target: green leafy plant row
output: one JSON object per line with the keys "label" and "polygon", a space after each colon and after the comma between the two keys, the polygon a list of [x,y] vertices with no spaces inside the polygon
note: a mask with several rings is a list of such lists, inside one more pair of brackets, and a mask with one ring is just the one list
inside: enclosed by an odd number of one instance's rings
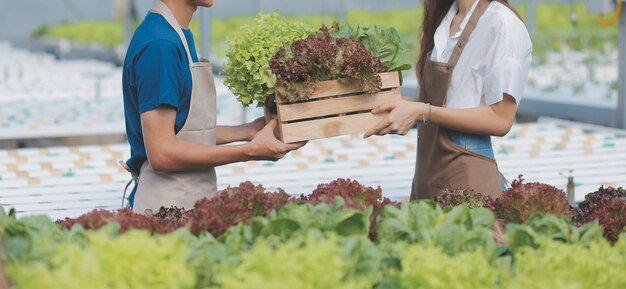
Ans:
{"label": "green leafy plant row", "polygon": [[163,208],[153,216],[136,214],[127,210],[112,212],[97,210],[75,219],[67,219],[56,223],[43,216],[32,216],[16,219],[14,210],[7,213],[0,209],[0,264],[11,288],[210,288],[214,289],[339,288],[389,289],[394,288],[486,288],[503,289],[526,288],[626,288],[626,236],[623,232],[626,217],[626,189],[602,188],[587,197],[574,212],[575,225],[570,219],[572,212],[563,214],[563,192],[549,185],[516,181],[514,186],[494,201],[469,190],[448,190],[436,201],[420,201],[400,204],[382,198],[382,190],[363,186],[355,181],[340,179],[328,184],[321,184],[309,195],[291,197],[283,191],[271,192],[247,182],[219,193],[215,197],[198,201],[192,210]]}
{"label": "green leafy plant row", "polygon": [[[586,13],[585,4],[576,4],[571,11],[569,5],[554,3],[537,3],[535,30],[533,36],[535,61],[543,62],[550,51],[558,52],[565,47],[580,51],[602,51],[608,48],[617,48],[617,26],[607,29],[601,28],[598,23],[598,15]],[[367,26],[384,23],[388,27],[395,27],[408,48],[409,59],[416,59],[418,51],[418,40],[423,12],[419,7],[414,9],[381,11],[367,11],[351,10],[346,13],[345,21],[355,26],[359,24]],[[108,22],[93,22],[65,23],[53,26],[43,26],[32,32],[33,36],[46,36],[59,39],[63,38],[79,42],[95,42],[110,47],[123,43],[123,26],[121,22],[110,21]],[[226,55],[227,46],[226,42],[228,38],[239,33],[238,28],[243,25],[249,25],[254,22],[253,17],[231,17],[226,19],[214,18],[211,22],[211,38],[212,48],[215,54],[220,57]],[[336,19],[330,16],[311,15],[307,16],[287,17],[288,21],[302,22],[314,27],[330,23]],[[191,28],[197,38],[199,36],[198,21],[192,21]],[[577,21],[573,23],[570,19],[570,12],[577,12]],[[521,5],[517,7],[521,15],[525,15],[525,7]]]}
{"label": "green leafy plant row", "polygon": [[380,234],[387,236],[374,242],[367,238],[371,207],[362,211],[341,209],[345,202],[337,197],[331,206],[324,204],[292,203],[265,217],[255,217],[249,225],[242,224],[232,227],[217,240],[206,232],[197,236],[182,228],[167,234],[151,235],[149,231],[132,229],[121,235],[119,223],[113,222],[97,230],[85,230],[79,224],[68,231],[44,217],[27,217],[19,219],[9,216],[0,216],[0,234],[5,272],[12,288],[231,288],[236,289],[269,288],[377,288],[593,288],[624,288],[626,284],[626,262],[626,234],[613,246],[601,237],[602,230],[596,222],[578,229],[566,220],[555,216],[533,217],[528,224],[509,225],[506,233],[511,245],[496,247],[489,236],[495,217],[489,210],[481,208],[472,209],[462,206],[444,210],[432,202],[405,203],[400,208],[386,206],[379,217]]}

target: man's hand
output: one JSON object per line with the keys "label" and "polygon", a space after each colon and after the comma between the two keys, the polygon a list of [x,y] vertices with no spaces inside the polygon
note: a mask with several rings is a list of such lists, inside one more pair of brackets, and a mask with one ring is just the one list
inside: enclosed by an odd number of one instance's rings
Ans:
{"label": "man's hand", "polygon": [[259,160],[265,160],[276,161],[283,158],[290,151],[298,149],[305,145],[307,142],[302,142],[290,144],[286,144],[277,139],[274,134],[274,130],[277,125],[277,120],[271,120],[268,124],[255,135],[251,142],[247,144],[246,152],[252,159]]}
{"label": "man's hand", "polygon": [[245,140],[248,141],[252,141],[257,133],[262,130],[265,126],[266,124],[265,119],[264,117],[260,117],[253,121],[242,125],[241,126],[245,132],[246,137]]}
{"label": "man's hand", "polygon": [[246,142],[250,142],[259,131],[265,126],[265,122],[264,118],[259,118],[251,122],[235,126],[218,126],[216,129],[216,144],[219,145],[245,141]]}

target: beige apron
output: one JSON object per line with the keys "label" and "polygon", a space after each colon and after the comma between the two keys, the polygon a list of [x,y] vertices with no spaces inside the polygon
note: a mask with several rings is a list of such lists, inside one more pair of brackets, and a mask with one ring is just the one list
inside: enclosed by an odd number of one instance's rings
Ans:
{"label": "beige apron", "polygon": [[[153,169],[147,160],[142,166],[139,176],[133,176],[137,186],[134,201],[133,212],[144,213],[148,209],[155,212],[162,206],[168,207],[172,206],[183,207],[187,209],[192,209],[195,202],[199,199],[213,195],[216,191],[216,175],[213,167],[191,171],[168,173],[157,172]],[[206,60],[201,60],[197,63],[193,62],[186,39],[181,28],[169,8],[161,1],[155,1],[151,11],[162,15],[177,33],[182,41],[189,62],[192,79],[192,88],[189,113],[183,128],[176,135],[177,139],[201,144],[216,145],[215,129],[216,125],[216,93],[211,64]]]}
{"label": "beige apron", "polygon": [[[468,150],[457,145],[451,141],[445,128],[430,124],[420,125],[418,136],[418,148],[415,174],[411,196],[411,200],[420,199],[432,199],[439,195],[444,188],[453,189],[459,188],[472,189],[477,192],[495,197],[501,195],[501,186],[499,178],[499,174],[495,160],[477,153]],[[491,1],[481,0],[465,28],[452,55],[447,63],[433,62],[428,56],[420,80],[420,101],[441,107],[446,105],[447,93],[454,68],[458,61],[465,46],[476,26],[479,19],[484,13]]]}

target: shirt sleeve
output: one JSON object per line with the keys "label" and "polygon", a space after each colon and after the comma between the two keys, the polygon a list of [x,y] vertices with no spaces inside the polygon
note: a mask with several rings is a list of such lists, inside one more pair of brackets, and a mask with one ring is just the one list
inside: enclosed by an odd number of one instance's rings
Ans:
{"label": "shirt sleeve", "polygon": [[135,63],[135,81],[137,92],[139,113],[141,113],[152,110],[162,105],[168,105],[178,109],[180,100],[179,95],[182,90],[183,83],[182,79],[183,73],[180,57],[177,47],[172,43],[166,40],[156,40],[149,43],[138,56]]}
{"label": "shirt sleeve", "polygon": [[492,105],[502,100],[504,93],[511,95],[515,99],[517,106],[520,103],[528,77],[532,56],[532,44],[526,28],[522,22],[517,19],[502,19],[495,21],[492,27],[492,35],[493,43],[487,51],[485,59],[481,68],[483,81],[483,96],[485,105]]}

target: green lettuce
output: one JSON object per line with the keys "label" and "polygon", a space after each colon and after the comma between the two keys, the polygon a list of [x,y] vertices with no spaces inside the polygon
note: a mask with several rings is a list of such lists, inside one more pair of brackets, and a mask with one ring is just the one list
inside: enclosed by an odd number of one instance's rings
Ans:
{"label": "green lettuce", "polygon": [[509,248],[514,251],[524,247],[538,248],[543,240],[552,240],[570,244],[577,244],[586,245],[603,240],[602,237],[603,230],[597,221],[588,223],[581,227],[576,227],[567,220],[562,217],[551,215],[545,216],[535,215],[528,220],[527,224],[507,224],[506,230]]}
{"label": "green lettuce", "polygon": [[596,288],[615,289],[626,288],[626,261],[626,241],[623,237],[614,247],[604,240],[595,241],[588,244],[569,244],[561,242],[548,240],[542,240],[538,250],[527,246],[514,254],[514,265],[512,273],[502,283],[500,288],[513,289],[568,288]]}
{"label": "green lettuce", "polygon": [[210,288],[249,289],[307,289],[330,288],[359,289],[370,289],[379,281],[382,275],[379,267],[380,259],[375,246],[364,236],[344,238],[333,234],[318,234],[311,232],[305,235],[299,236],[284,243],[276,243],[270,238],[259,239],[249,251],[241,253],[241,262],[237,264],[228,264],[221,267],[217,280],[217,286]]}
{"label": "green lettuce", "polygon": [[387,244],[392,245],[399,242],[431,244],[442,248],[447,254],[454,255],[462,252],[475,250],[479,248],[494,249],[495,245],[491,231],[494,221],[494,216],[492,212],[483,208],[470,209],[464,206],[456,207],[449,210],[443,210],[435,203],[431,201],[421,201],[412,203],[404,203],[400,209],[390,206],[386,206],[379,216],[378,229],[378,242],[383,245]]}
{"label": "green lettuce", "polygon": [[498,283],[506,271],[493,266],[489,263],[488,252],[481,250],[461,253],[455,256],[448,256],[442,248],[429,245],[400,245],[398,250],[402,252],[400,270],[394,270],[389,273],[384,285],[376,289],[412,289],[416,288],[441,289],[459,288],[484,289],[498,288]]}
{"label": "green lettuce", "polygon": [[330,32],[333,37],[337,37],[350,38],[359,41],[364,47],[368,51],[375,57],[380,59],[383,64],[388,68],[387,71],[399,71],[408,70],[412,67],[410,62],[406,57],[406,48],[400,37],[398,31],[394,28],[385,28],[379,25],[367,26],[358,26],[354,28],[346,22],[334,23]]}
{"label": "green lettuce", "polygon": [[276,83],[276,78],[271,72],[269,65],[270,60],[283,45],[307,37],[313,30],[307,25],[302,23],[290,22],[278,13],[268,14],[258,13],[252,25],[245,25],[240,28],[240,32],[228,41],[229,47],[227,53],[228,61],[223,70],[225,76],[224,83],[245,107],[256,101],[257,106],[263,106],[267,96],[274,94],[274,90]]}
{"label": "green lettuce", "polygon": [[[35,259],[19,263],[8,263],[6,270],[14,289],[27,288],[67,289],[98,288],[161,288],[165,289],[174,288],[195,288],[196,280],[195,272],[187,264],[188,250],[181,238],[175,234],[160,236],[152,236],[146,231],[131,231],[123,235],[116,236],[120,225],[114,223],[98,231],[85,232],[88,242],[84,243],[67,241],[56,244],[54,252],[50,253],[47,260],[39,260]],[[35,241],[37,246],[48,246],[47,242]]]}
{"label": "green lettuce", "polygon": [[224,235],[220,236],[219,241],[226,245],[227,251],[233,254],[238,251],[250,249],[257,239],[272,237],[284,242],[297,237],[308,234],[312,231],[323,233],[331,233],[343,236],[367,236],[370,228],[370,222],[369,218],[373,210],[371,206],[362,211],[356,210],[347,210],[342,208],[345,202],[341,197],[336,197],[332,206],[322,203],[313,205],[306,203],[291,203],[286,205],[277,212],[272,212],[268,217],[257,217],[253,219],[250,225],[241,224],[230,228]]}

